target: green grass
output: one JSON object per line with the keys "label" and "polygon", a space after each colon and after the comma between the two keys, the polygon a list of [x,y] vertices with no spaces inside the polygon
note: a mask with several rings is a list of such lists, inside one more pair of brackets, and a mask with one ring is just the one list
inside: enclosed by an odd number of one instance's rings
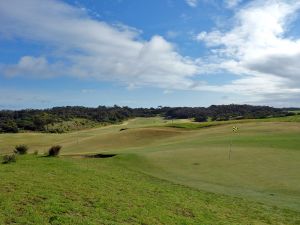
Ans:
{"label": "green grass", "polygon": [[300,222],[300,217],[298,213],[245,200],[228,196],[198,191],[193,189],[161,180],[133,170],[125,169],[122,162],[127,159],[121,156],[108,159],[83,159],[39,157],[31,156],[20,156],[17,163],[8,165],[0,165],[0,224],[40,224],[80,224],[84,225],[91,224],[232,224],[296,224]]}
{"label": "green grass", "polygon": [[[31,156],[19,157],[17,163],[9,165],[0,165],[0,224],[11,224],[16,217],[17,224],[46,224],[51,217],[58,220],[57,224],[196,224],[300,224],[300,129],[299,116],[254,120],[215,122],[206,122],[215,125],[203,129],[188,126],[200,126],[204,123],[196,123],[186,120],[166,121],[159,117],[149,118],[137,118],[121,124],[61,134],[22,133],[18,134],[0,134],[0,153],[9,153],[16,144],[25,144],[31,147],[30,151],[38,150],[43,154],[51,145],[58,144],[63,145],[62,154],[71,156],[55,159]],[[106,159],[69,158],[75,155],[89,153],[118,153],[117,157]],[[239,127],[239,133],[232,133],[232,122]],[[231,159],[229,161],[229,145],[232,141]],[[176,123],[187,129],[172,127]],[[123,127],[127,130],[120,131]]]}
{"label": "green grass", "polygon": [[210,122],[203,122],[199,123],[197,122],[193,122],[173,123],[165,125],[168,127],[180,128],[191,129],[196,129],[209,127],[221,125],[226,124],[230,124],[237,123],[234,121],[214,121]]}
{"label": "green grass", "polygon": [[181,121],[173,123],[169,123],[165,125],[168,127],[182,128],[189,129],[197,129],[202,128],[215,126],[227,124],[239,124],[243,123],[260,122],[300,122],[300,115],[292,115],[294,116],[280,117],[271,118],[257,119],[248,119],[238,120],[218,121],[199,122],[195,122],[187,121],[188,122]]}
{"label": "green grass", "polygon": [[288,112],[296,113],[300,113],[300,110],[292,110]]}
{"label": "green grass", "polygon": [[[174,182],[204,190],[244,197],[254,200],[283,207],[292,208],[300,211],[300,146],[300,124],[288,123],[247,123],[239,125],[240,128],[239,133],[235,134],[231,131],[231,125],[215,127],[191,132],[187,135],[181,138],[177,137],[172,139],[167,140],[159,145],[135,149],[139,158],[132,162],[128,161],[128,165],[133,166],[137,169],[151,175]],[[230,140],[232,140],[232,149],[231,160],[229,160],[229,148]]]}
{"label": "green grass", "polygon": [[[53,145],[63,145],[63,154],[76,153],[90,152],[90,153],[108,150],[123,149],[126,147],[142,146],[153,142],[154,138],[163,139],[173,134],[178,134],[174,129],[159,127],[172,122],[164,120],[160,117],[154,117],[152,118],[137,118],[126,121],[122,124],[116,125],[110,125],[103,127],[99,127],[77,131],[59,134],[39,133],[28,133],[8,134],[0,134],[0,153],[9,153],[14,149],[15,145],[24,144],[28,145],[30,148],[30,152],[39,151],[39,153],[45,153]],[[120,132],[121,128],[127,128],[128,130]],[[157,129],[162,130],[157,136]],[[185,122],[188,120],[176,120]],[[150,129],[144,129],[148,127]]]}

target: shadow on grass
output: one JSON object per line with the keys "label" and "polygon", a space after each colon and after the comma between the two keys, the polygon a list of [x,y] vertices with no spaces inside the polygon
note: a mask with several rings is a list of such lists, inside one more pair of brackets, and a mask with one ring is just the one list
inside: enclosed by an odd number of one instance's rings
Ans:
{"label": "shadow on grass", "polygon": [[74,154],[68,155],[60,155],[63,157],[81,158],[111,158],[117,156],[117,154],[108,154],[99,153],[95,154],[78,154],[72,155]]}
{"label": "shadow on grass", "polygon": [[85,157],[90,158],[110,158],[115,156],[118,154],[95,154],[93,155],[85,155]]}

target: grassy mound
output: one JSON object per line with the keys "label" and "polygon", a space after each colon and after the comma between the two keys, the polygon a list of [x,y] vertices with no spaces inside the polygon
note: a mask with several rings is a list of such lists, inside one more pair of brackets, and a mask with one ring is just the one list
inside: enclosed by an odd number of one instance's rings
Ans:
{"label": "grassy mound", "polygon": [[89,151],[95,152],[101,150],[107,151],[125,149],[144,146],[152,144],[173,137],[180,136],[184,133],[179,130],[167,128],[134,128],[119,132],[108,133],[98,136],[94,136],[84,139],[73,148],[72,151],[80,152],[80,149],[84,149],[87,146],[89,146]]}

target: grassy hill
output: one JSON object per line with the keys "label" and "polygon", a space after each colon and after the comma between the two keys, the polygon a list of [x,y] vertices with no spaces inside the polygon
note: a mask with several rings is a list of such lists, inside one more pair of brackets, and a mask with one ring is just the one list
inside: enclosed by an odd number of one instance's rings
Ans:
{"label": "grassy hill", "polygon": [[[55,143],[63,146],[62,157],[53,159],[41,156],[19,156],[16,164],[0,165],[0,205],[0,224],[50,224],[88,224],[300,224],[300,147],[300,128],[299,115],[288,118],[239,121],[217,122],[211,127],[199,128],[204,125],[186,120],[168,121],[158,118],[137,118],[118,125],[96,128],[61,134],[30,133],[8,134],[0,134],[0,153],[10,152],[16,144],[27,144],[32,151],[39,150],[40,155]],[[79,156],[92,153],[113,153],[118,155],[108,159],[87,159]],[[239,127],[238,133],[232,133],[232,123]],[[232,146],[229,160],[229,145],[231,141]]]}

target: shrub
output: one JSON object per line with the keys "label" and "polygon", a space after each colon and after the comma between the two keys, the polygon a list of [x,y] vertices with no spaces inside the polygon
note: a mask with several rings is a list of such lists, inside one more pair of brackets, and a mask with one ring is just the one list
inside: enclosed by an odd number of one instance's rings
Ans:
{"label": "shrub", "polygon": [[10,154],[12,155],[7,155],[3,156],[3,161],[2,162],[3,164],[7,164],[11,163],[16,162],[16,155],[14,154]]}
{"label": "shrub", "polygon": [[40,154],[39,153],[36,149],[33,154],[36,155]]}
{"label": "shrub", "polygon": [[24,155],[22,154],[27,154],[28,150],[28,147],[25,145],[17,145],[15,148],[14,152],[17,154],[19,154]]}
{"label": "shrub", "polygon": [[0,125],[0,132],[16,133],[18,132],[18,127],[15,121],[11,120],[9,120],[2,122],[1,120]]}
{"label": "shrub", "polygon": [[53,146],[49,149],[48,154],[48,156],[58,156],[62,147],[63,146],[58,145],[54,145],[56,146]]}
{"label": "shrub", "polygon": [[207,117],[207,116],[203,114],[199,114],[195,116],[195,121],[198,122],[206,122],[208,118]]}

